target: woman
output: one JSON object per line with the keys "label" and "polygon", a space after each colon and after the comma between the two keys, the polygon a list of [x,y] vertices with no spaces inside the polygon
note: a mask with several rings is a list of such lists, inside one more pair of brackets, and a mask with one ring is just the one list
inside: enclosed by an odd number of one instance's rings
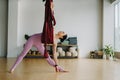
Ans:
{"label": "woman", "polygon": [[[44,45],[41,41],[41,33],[37,34],[35,34],[31,36],[30,37],[25,44],[24,48],[20,55],[18,57],[16,61],[10,70],[11,74],[13,72],[16,67],[22,60],[26,55],[28,52],[32,47],[32,46],[36,47],[39,52],[40,52],[42,56],[45,56],[44,53],[45,50],[43,49],[45,49],[44,46]],[[56,50],[58,38],[59,39],[62,41],[64,41],[67,37],[68,36],[64,33],[66,32],[60,31],[58,33],[54,35],[53,51],[53,59],[51,59],[51,58],[48,53],[48,57],[45,57],[45,58],[50,65],[54,67],[55,67],[56,72],[66,72],[63,68],[59,66],[57,58]]]}

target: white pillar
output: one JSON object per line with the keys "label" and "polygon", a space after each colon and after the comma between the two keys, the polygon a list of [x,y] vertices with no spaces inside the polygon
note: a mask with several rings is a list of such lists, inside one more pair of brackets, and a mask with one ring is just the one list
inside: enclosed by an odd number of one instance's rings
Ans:
{"label": "white pillar", "polygon": [[7,56],[8,57],[16,57],[17,56],[16,52],[17,54],[17,34],[18,20],[18,0],[9,0],[9,4],[8,8],[9,6],[8,11],[9,11],[8,14],[8,47],[7,50],[8,48],[7,52],[8,50],[7,54],[8,53]]}

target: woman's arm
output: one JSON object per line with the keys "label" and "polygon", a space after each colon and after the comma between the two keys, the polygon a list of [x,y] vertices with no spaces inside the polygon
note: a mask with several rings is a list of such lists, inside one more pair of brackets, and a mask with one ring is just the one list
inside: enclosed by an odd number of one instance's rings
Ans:
{"label": "woman's arm", "polygon": [[63,68],[59,66],[57,56],[56,52],[57,44],[53,44],[53,60],[55,61],[55,65],[54,66],[56,70],[56,72],[69,72],[63,69]]}
{"label": "woman's arm", "polygon": [[54,43],[53,46],[53,58],[55,62],[55,65],[59,65],[58,62],[56,51],[57,45],[57,43]]}
{"label": "woman's arm", "polygon": [[51,17],[53,22],[53,26],[57,25],[56,24],[56,21],[54,15],[54,4],[52,0],[50,5],[51,11]]}

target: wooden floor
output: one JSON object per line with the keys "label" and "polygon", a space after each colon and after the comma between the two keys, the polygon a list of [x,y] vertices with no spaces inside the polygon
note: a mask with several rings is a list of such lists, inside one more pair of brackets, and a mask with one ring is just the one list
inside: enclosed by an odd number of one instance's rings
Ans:
{"label": "wooden floor", "polygon": [[59,59],[59,64],[67,70],[69,70],[69,72],[67,73],[57,73],[55,72],[53,67],[49,66],[47,63],[44,59],[24,59],[15,70],[12,74],[7,72],[14,62],[15,60],[15,58],[3,59],[5,58],[0,58],[0,80],[120,80],[120,62],[119,60],[115,61],[104,60],[96,59]]}

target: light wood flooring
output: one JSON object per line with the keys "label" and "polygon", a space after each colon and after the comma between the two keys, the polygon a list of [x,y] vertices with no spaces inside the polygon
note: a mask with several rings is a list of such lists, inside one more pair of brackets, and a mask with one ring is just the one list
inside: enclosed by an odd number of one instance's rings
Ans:
{"label": "light wood flooring", "polygon": [[13,64],[15,60],[15,58],[10,58],[6,59],[4,58],[0,58],[0,80],[120,80],[120,60],[114,61],[105,60],[99,59],[59,59],[59,62],[61,66],[65,68],[65,69],[69,71],[70,72],[64,73],[56,73],[53,67],[49,66],[46,61],[45,59],[22,59],[24,60],[20,63],[12,74],[10,73],[8,73],[8,71]]}

